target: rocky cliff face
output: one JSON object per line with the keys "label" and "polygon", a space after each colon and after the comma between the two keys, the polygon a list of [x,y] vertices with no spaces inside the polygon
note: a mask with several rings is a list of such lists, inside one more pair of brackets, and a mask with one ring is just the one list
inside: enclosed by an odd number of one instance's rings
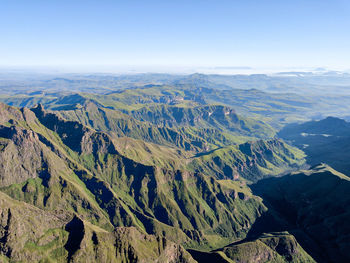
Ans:
{"label": "rocky cliff face", "polygon": [[62,228],[69,220],[69,216],[64,210],[57,213],[42,210],[27,203],[16,201],[0,191],[0,247],[2,255],[15,261],[24,261],[35,262],[40,260],[41,256],[37,254],[39,251],[33,253],[32,249],[35,241],[36,241],[43,247],[48,246],[48,247],[56,245],[57,243],[55,239],[60,239],[62,234]]}
{"label": "rocky cliff face", "polygon": [[33,111],[38,119],[44,126],[58,134],[62,141],[66,145],[74,151],[82,154],[82,153],[86,154],[109,153],[115,154],[116,152],[115,148],[110,139],[105,133],[96,132],[88,128],[77,122],[71,121],[67,121],[52,113],[45,112],[41,105],[38,105]]}
{"label": "rocky cliff face", "polygon": [[43,154],[38,136],[33,131],[14,126],[8,127],[0,125],[0,132],[1,140],[0,144],[2,149],[0,153],[0,186],[7,186],[16,183],[24,182],[30,178],[34,178],[43,175],[45,167],[48,167],[43,157]]}
{"label": "rocky cliff face", "polygon": [[137,120],[132,117],[117,110],[113,110],[99,107],[94,103],[90,103],[81,108],[72,110],[62,110],[57,113],[65,118],[65,119],[80,123],[86,126],[88,126],[96,130],[101,130],[110,134],[114,137],[128,137],[154,143],[161,145],[175,147],[189,151],[193,151],[198,152],[206,149],[207,145],[206,141],[199,136],[188,131],[175,129],[154,125],[150,123]]}
{"label": "rocky cliff face", "polygon": [[66,262],[87,262],[91,261],[104,262],[166,262],[170,263],[181,262],[187,263],[195,262],[188,253],[179,245],[156,236],[141,233],[135,228],[128,228],[122,227],[116,228],[113,232],[109,232],[85,221],[74,215],[63,210],[52,212],[46,211],[27,204],[24,202],[15,201],[5,194],[0,192],[0,249],[2,256],[2,261],[11,258],[11,262],[23,261],[28,262],[51,261]]}
{"label": "rocky cliff face", "polygon": [[[190,159],[181,155],[183,151],[175,147],[168,151],[185,163],[181,166],[146,164],[140,161],[142,157],[132,159],[122,154],[111,135],[72,120],[67,120],[55,112],[48,112],[40,106],[33,109],[18,109],[0,104],[0,252],[2,261],[50,261],[73,262],[195,262],[195,258],[202,262],[214,259],[218,262],[259,262],[269,260],[273,262],[313,262],[310,256],[321,255],[328,261],[346,259],[348,232],[343,219],[348,217],[348,178],[326,167],[318,167],[288,176],[254,183],[252,192],[240,177],[254,181],[267,175],[269,171],[286,171],[303,163],[303,153],[278,140],[249,142],[220,148],[210,152],[197,154]],[[157,148],[147,149],[151,145],[143,144],[145,157]],[[158,153],[166,154],[167,150],[163,147]],[[261,233],[287,231],[289,233]],[[184,249],[191,249],[192,256]],[[324,239],[332,246],[327,247]],[[195,167],[194,160],[199,161]]]}
{"label": "rocky cliff face", "polygon": [[250,142],[238,145],[224,147],[206,154],[202,154],[198,155],[198,158],[193,158],[192,162],[188,165],[193,169],[205,173],[215,174],[218,179],[232,179],[236,180],[241,177],[251,181],[256,181],[265,177],[269,177],[272,175],[281,175],[299,168],[305,164],[304,156],[303,152],[289,146],[283,142],[276,139],[273,140]]}
{"label": "rocky cliff face", "polygon": [[[54,236],[40,232],[34,239],[23,233],[22,245],[17,247],[17,259],[28,256],[34,260],[52,258],[78,262],[96,257],[102,260],[106,259],[112,262],[146,262],[152,261],[165,262],[191,262],[191,258],[181,246],[209,248],[219,246],[245,236],[251,226],[265,209],[260,200],[253,196],[241,199],[229,194],[213,177],[191,172],[143,165],[119,154],[114,146],[113,140],[105,133],[95,131],[76,122],[67,121],[52,113],[47,112],[40,106],[30,111],[26,109],[21,110],[15,120],[9,112],[2,115],[11,115],[1,123],[0,132],[2,146],[0,152],[2,163],[2,182],[0,190],[10,198],[17,200],[24,208],[32,206],[44,213],[54,214],[61,210],[65,216],[57,227],[46,229],[45,232],[55,232]],[[55,240],[50,251],[45,254],[42,249],[41,239]],[[3,222],[7,222],[9,214],[14,215],[4,203]],[[5,247],[4,256],[13,258],[15,254],[7,254]],[[129,240],[134,235],[135,241],[131,240],[119,243],[119,239]],[[147,249],[155,246],[160,246],[151,253]],[[4,245],[13,246],[4,238]],[[3,232],[6,237],[7,226],[5,223]],[[124,233],[119,227],[125,227]],[[146,241],[139,244],[139,239]],[[127,229],[134,226],[134,230]],[[143,252],[151,257],[146,257]]]}
{"label": "rocky cliff face", "polygon": [[204,128],[214,128],[222,131],[227,130],[241,135],[263,137],[268,137],[273,136],[274,132],[272,128],[261,122],[251,119],[242,117],[236,114],[236,113],[233,109],[226,106],[218,105],[210,105],[194,107],[180,107],[164,105],[159,105],[151,107],[145,107],[138,110],[131,111],[130,114],[135,118],[142,121],[147,121],[157,125],[172,127],[186,126],[190,126]]}

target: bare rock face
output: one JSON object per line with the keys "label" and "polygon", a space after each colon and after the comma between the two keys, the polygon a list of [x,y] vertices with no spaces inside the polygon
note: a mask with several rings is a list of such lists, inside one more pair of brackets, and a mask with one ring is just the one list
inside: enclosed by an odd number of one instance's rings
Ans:
{"label": "bare rock face", "polygon": [[88,128],[77,122],[73,121],[68,121],[61,118],[55,114],[45,111],[41,105],[36,106],[38,107],[32,109],[37,118],[49,129],[57,133],[60,137],[65,145],[66,145],[71,149],[81,154],[113,153],[117,153],[117,152],[111,140],[107,135],[103,133],[97,132]]}
{"label": "bare rock face", "polygon": [[0,123],[5,123],[10,121],[11,120],[19,120],[19,121],[23,120],[23,116],[20,110],[16,108],[12,107],[2,103],[0,103]]}
{"label": "bare rock face", "polygon": [[0,249],[2,254],[16,261],[29,261],[34,262],[40,259],[36,253],[31,253],[27,243],[38,241],[41,237],[45,237],[41,242],[42,246],[49,244],[55,237],[55,232],[49,233],[47,232],[51,229],[60,228],[66,224],[70,215],[62,211],[58,214],[42,210],[22,202],[15,201],[0,191]]}
{"label": "bare rock face", "polygon": [[[1,112],[0,129],[0,260],[35,262],[138,262],[142,263],[155,262],[182,263],[195,262],[191,255],[181,246],[202,248],[206,250],[222,247],[246,237],[255,222],[267,210],[261,200],[236,182],[231,183],[218,180],[214,176],[191,170],[186,171],[152,165],[146,165],[128,158],[117,152],[110,135],[95,130],[75,121],[69,121],[52,112],[46,111],[40,105],[32,110],[6,108]],[[255,250],[250,262],[257,262],[289,257],[299,253],[298,244],[291,239],[275,237],[256,240],[225,247],[220,253],[215,255],[233,259],[238,262],[245,260],[244,253]],[[245,144],[241,148],[219,149],[214,163],[218,169],[229,166],[226,159],[237,151],[242,157],[236,167],[228,172],[237,177],[240,167],[257,166],[263,154],[267,160],[273,155],[274,147],[284,148],[279,142]],[[211,111],[210,120],[233,123],[228,117],[236,115],[228,109],[219,107],[217,112]]]}
{"label": "bare rock face", "polygon": [[37,135],[32,131],[13,126],[9,127],[0,125],[0,137],[2,137],[0,144],[1,149],[0,152],[0,186],[7,186],[11,184],[23,182],[30,178],[36,178],[44,169],[43,163],[45,163],[41,146]]}
{"label": "bare rock face", "polygon": [[[119,227],[108,237],[102,233],[92,233],[92,238],[95,234],[95,244],[99,243],[104,246],[107,237],[107,240],[113,236],[114,240],[116,254],[116,262],[134,262],[145,263],[150,262],[163,263],[174,263],[181,262],[186,263],[195,262],[187,251],[179,245],[160,237],[144,234],[140,232],[134,227]],[[98,254],[98,258],[104,255]]]}
{"label": "bare rock face", "polygon": [[[117,227],[114,231],[106,211],[114,211],[109,202],[116,199],[107,183],[100,180],[95,175],[81,167],[65,152],[72,150],[76,159],[89,155],[109,154],[118,156],[109,136],[101,132],[97,132],[76,122],[69,122],[51,113],[45,112],[41,105],[32,111],[25,109],[18,110],[14,108],[0,105],[0,182],[0,260],[13,261],[37,262],[41,261],[78,262],[195,262],[184,248],[164,238],[144,233],[133,227]],[[135,165],[131,160],[125,159],[125,173],[134,173]],[[125,213],[123,206],[118,200],[119,210],[114,213]],[[83,183],[78,177],[86,176]],[[154,173],[150,166],[147,172]],[[122,221],[120,225],[131,224]]]}
{"label": "bare rock face", "polygon": [[137,262],[144,263],[148,262],[189,263],[195,262],[187,251],[179,245],[156,236],[152,235],[143,234],[133,227],[124,227],[116,228],[114,232],[109,232],[65,211],[48,212],[22,202],[14,200],[0,191],[0,253],[4,256],[14,261],[37,262],[50,259],[60,262]]}

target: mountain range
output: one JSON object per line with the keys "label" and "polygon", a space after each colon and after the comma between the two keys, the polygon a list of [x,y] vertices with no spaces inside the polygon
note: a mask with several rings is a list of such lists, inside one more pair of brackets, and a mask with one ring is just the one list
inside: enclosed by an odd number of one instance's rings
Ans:
{"label": "mountain range", "polygon": [[[297,113],[315,103],[298,95],[274,94],[256,90],[229,90],[226,83],[219,87],[212,87],[213,76],[206,80],[200,75],[173,81],[172,85],[150,84],[115,91],[87,93],[56,92],[7,95],[1,96],[0,114],[0,259],[5,262],[227,262],[349,262],[350,230],[346,223],[350,217],[349,174],[346,148],[350,126],[346,121],[334,117],[292,125],[290,120],[306,118]],[[260,112],[260,106],[270,113]],[[58,84],[67,80],[57,79]]]}

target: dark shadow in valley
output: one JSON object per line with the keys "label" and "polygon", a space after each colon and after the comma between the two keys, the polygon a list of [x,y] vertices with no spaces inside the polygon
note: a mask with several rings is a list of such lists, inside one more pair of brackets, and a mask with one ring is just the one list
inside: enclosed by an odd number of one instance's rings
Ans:
{"label": "dark shadow in valley", "polygon": [[193,156],[193,158],[195,158],[211,154],[212,153],[223,148],[224,147],[219,147],[217,148],[216,148],[212,150],[199,153]]}
{"label": "dark shadow in valley", "polygon": [[[326,195],[341,184],[343,184],[341,189],[345,189],[344,185],[348,185],[349,181],[341,182],[342,180],[329,172],[318,172],[310,175],[298,174],[276,178],[270,178],[261,180],[251,186],[253,194],[263,198],[263,203],[269,209],[262,216],[257,219],[248,233],[247,237],[243,242],[249,241],[256,238],[263,233],[287,231],[295,237],[297,241],[304,249],[309,254],[318,262],[348,262],[342,253],[342,248],[338,247],[336,239],[328,230],[325,222],[330,218],[339,216],[339,210],[334,204],[333,195],[326,197]],[[341,217],[347,213],[340,212]],[[329,210],[324,208],[334,206]],[[343,233],[345,237],[348,233]]]}
{"label": "dark shadow in valley", "polygon": [[74,218],[66,225],[65,230],[69,232],[69,234],[67,242],[64,247],[68,252],[68,262],[70,262],[71,261],[73,256],[78,249],[80,249],[80,246],[84,236],[85,232],[84,224],[82,220],[76,216],[74,216]]}

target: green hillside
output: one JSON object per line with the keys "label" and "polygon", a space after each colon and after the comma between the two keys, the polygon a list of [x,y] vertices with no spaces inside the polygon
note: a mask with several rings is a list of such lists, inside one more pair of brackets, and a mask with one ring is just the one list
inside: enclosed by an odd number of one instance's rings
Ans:
{"label": "green hillside", "polygon": [[[116,227],[136,227],[138,231],[163,237],[186,247],[208,249],[222,246],[238,239],[245,237],[250,227],[266,208],[258,197],[242,198],[236,198],[235,190],[223,189],[220,183],[211,176],[186,171],[174,170],[141,164],[121,155],[108,135],[102,132],[98,132],[79,123],[65,120],[54,114],[47,112],[40,107],[29,110],[25,108],[19,109],[2,105],[1,148],[1,191],[10,197],[48,212],[54,213],[59,210],[63,210],[72,215],[78,216],[90,224],[109,232]],[[37,255],[39,247],[32,245],[33,253]],[[12,162],[13,158],[19,160],[22,165]],[[74,219],[75,223],[82,225],[78,219]],[[71,256],[78,255],[76,250]],[[18,254],[25,253],[22,249]]]}
{"label": "green hillside", "polygon": [[[306,86],[301,82],[286,93],[286,85],[279,84],[270,91],[269,88],[260,89],[267,84],[262,84],[268,76],[247,76],[243,83],[250,79],[254,82],[243,85],[234,78],[239,76],[226,76],[236,84],[223,85],[227,80],[221,81],[219,76],[210,76],[195,74],[186,78],[180,77],[185,81],[173,81],[175,77],[163,76],[141,76],[130,76],[130,82],[126,79],[116,77],[88,76],[84,76],[82,80],[70,80],[65,78],[49,81],[42,84],[47,88],[34,86],[29,89],[13,87],[9,93],[4,91],[0,95],[0,101],[18,107],[32,107],[39,103],[43,104],[45,108],[56,110],[69,110],[91,102],[110,109],[117,109],[133,113],[139,116],[150,109],[156,112],[165,106],[166,111],[183,110],[210,105],[223,105],[234,109],[238,115],[248,117],[258,122],[267,123],[274,128],[280,129],[286,124],[314,119],[319,119],[329,116],[348,116],[350,97],[345,94],[331,94],[322,85],[322,92],[315,92],[305,95],[305,91],[311,89],[311,84]],[[120,81],[120,84],[110,87],[111,83]],[[337,88],[346,91],[346,87],[338,86]],[[293,89],[301,89],[302,91],[293,93]],[[102,83],[96,87],[99,77]],[[90,81],[91,87],[84,86]],[[53,84],[53,88],[48,87]]]}
{"label": "green hillside", "polygon": [[194,250],[190,250],[191,255],[199,262],[208,263],[213,262],[224,263],[243,262],[241,263],[258,262],[264,262],[283,263],[287,262],[304,263],[309,262],[307,263],[317,262],[309,255],[308,255],[296,240],[293,235],[284,232],[280,233],[275,233],[264,234],[255,239],[233,243],[221,249],[208,252],[203,252]]}
{"label": "green hillside", "polygon": [[207,153],[199,154],[198,157],[193,158],[189,166],[192,169],[208,174],[212,174],[221,179],[237,179],[241,177],[250,181],[256,181],[265,177],[275,176],[284,174],[289,171],[297,169],[305,164],[304,153],[297,149],[290,146],[283,142],[276,139],[271,140],[251,142],[247,142],[243,144],[227,146]]}
{"label": "green hillside", "polygon": [[[319,161],[326,162],[343,172],[347,169],[346,153],[341,152],[346,148],[348,124],[335,118],[298,125],[288,125],[276,135],[276,120],[299,112],[312,105],[296,96],[268,95],[252,90],[239,91],[244,100],[231,101],[225,88],[196,88],[177,83],[176,87],[169,85],[149,85],[104,93],[73,93],[67,92],[35,93],[12,97],[6,95],[0,99],[11,104],[35,107],[23,109],[0,103],[0,193],[1,197],[0,232],[1,260],[11,262],[27,261],[32,262],[85,262],[93,260],[100,262],[320,262],[347,262],[349,230],[345,222],[349,218],[348,177],[327,166],[318,166],[308,170],[301,170]],[[261,106],[270,112],[263,112],[252,107],[260,95]]]}

